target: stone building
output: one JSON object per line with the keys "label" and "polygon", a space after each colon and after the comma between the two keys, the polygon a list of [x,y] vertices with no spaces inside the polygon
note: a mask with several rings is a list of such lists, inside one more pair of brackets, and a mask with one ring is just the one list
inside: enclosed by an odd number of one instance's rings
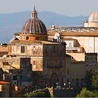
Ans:
{"label": "stone building", "polygon": [[34,6],[34,10],[32,13],[31,18],[27,20],[22,29],[21,32],[15,33],[14,37],[11,40],[7,45],[7,54],[0,57],[0,65],[2,68],[6,73],[4,75],[4,79],[10,81],[12,85],[25,86],[31,86],[32,84],[35,86],[44,86],[42,87],[50,86],[48,87],[54,86],[54,87],[58,86],[62,86],[62,87],[70,85],[73,86],[77,86],[81,87],[85,82],[85,76],[87,71],[98,68],[97,59],[97,54],[92,52],[97,52],[98,50],[97,40],[98,40],[97,36],[98,36],[97,32],[97,28],[89,28],[81,27],[77,28],[75,27],[71,27],[61,28],[62,32],[58,32],[61,34],[54,34],[57,33],[55,30],[47,31],[46,27],[42,21],[37,17],[37,12]]}
{"label": "stone building", "polygon": [[85,82],[85,78],[86,74],[92,70],[97,69],[98,69],[98,68],[97,53],[66,53],[71,56],[67,57],[66,58],[66,82],[68,85],[68,80],[71,84],[71,86],[77,87],[81,87],[86,85]]}
{"label": "stone building", "polygon": [[[66,82],[68,85],[68,80],[70,84],[71,82],[71,85],[76,86],[80,86],[85,85],[85,77],[86,73],[90,71],[90,70],[97,69],[98,69],[98,44],[97,46],[98,40],[98,30],[97,26],[95,27],[96,26],[92,27],[94,26],[90,26],[86,27],[59,27],[58,31],[57,29],[48,30],[48,40],[54,40],[54,39],[58,40],[60,36],[62,42],[66,42],[66,54],[70,56],[66,56]],[[97,13],[96,15],[95,13],[91,15],[89,19],[93,21],[97,24],[97,17],[98,19]],[[93,25],[93,22],[92,23]]]}
{"label": "stone building", "polygon": [[[89,53],[87,52],[92,53],[98,53],[98,44],[97,46],[98,40],[98,12],[96,11],[94,12],[89,16],[88,20],[84,22],[84,27],[59,27],[60,31],[60,35],[63,39],[64,43],[65,41],[67,45],[66,48],[67,52],[75,52],[75,53],[79,52],[84,53],[84,52]],[[52,29],[54,30],[48,30],[48,40],[52,40],[57,32],[57,29]]]}
{"label": "stone building", "polygon": [[58,42],[48,41],[47,29],[43,22],[37,17],[37,13],[34,6],[34,10],[32,13],[31,18],[27,20],[23,27],[21,32],[15,34],[14,36],[8,44],[8,54],[2,57],[1,56],[0,62],[1,60],[1,66],[4,68],[2,69],[6,71],[10,74],[5,74],[5,79],[13,83],[11,85],[28,86],[32,85],[32,81],[33,81],[33,85],[52,86],[56,86],[57,81],[62,86],[65,81],[66,62],[66,51],[65,53],[66,48],[66,44],[63,42]]}
{"label": "stone building", "polygon": [[[80,53],[78,52],[85,53],[83,52],[88,53],[98,53],[98,44],[97,46],[98,40],[98,28],[94,27],[61,27],[60,35],[62,38],[63,42],[66,42],[67,46],[66,45],[67,52],[69,52]],[[57,31],[55,30],[52,30],[48,31],[48,40],[53,40],[55,33],[57,33]]]}

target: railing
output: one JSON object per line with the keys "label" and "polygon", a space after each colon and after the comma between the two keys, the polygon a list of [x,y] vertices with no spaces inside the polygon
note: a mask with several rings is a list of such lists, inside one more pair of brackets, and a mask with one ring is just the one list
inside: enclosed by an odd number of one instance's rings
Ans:
{"label": "railing", "polygon": [[66,47],[66,50],[79,50],[81,48],[77,47]]}

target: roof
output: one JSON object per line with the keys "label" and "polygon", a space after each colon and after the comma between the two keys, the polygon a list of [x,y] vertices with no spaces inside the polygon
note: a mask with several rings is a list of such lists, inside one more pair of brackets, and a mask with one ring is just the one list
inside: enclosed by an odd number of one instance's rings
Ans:
{"label": "roof", "polygon": [[45,41],[33,40],[14,40],[8,44],[14,44],[14,45],[18,44],[16,45],[21,44],[26,44],[24,45],[33,44],[61,44],[61,43],[50,41]]}
{"label": "roof", "polygon": [[[60,33],[62,37],[63,36],[77,36],[90,37],[98,37],[98,31],[94,31],[93,33],[93,31],[87,32],[86,31],[82,32],[77,31],[73,32],[72,31],[68,32],[69,31],[65,31]],[[48,36],[54,36],[54,35],[56,31],[51,32],[53,31],[49,31],[48,34]]]}
{"label": "roof", "polygon": [[85,61],[85,53],[66,53],[69,55],[72,57],[73,57],[74,60],[78,62],[83,61]]}

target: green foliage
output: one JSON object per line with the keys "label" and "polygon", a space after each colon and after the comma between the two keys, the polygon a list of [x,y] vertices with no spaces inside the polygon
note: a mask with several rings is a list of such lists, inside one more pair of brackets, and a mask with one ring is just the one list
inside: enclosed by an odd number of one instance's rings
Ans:
{"label": "green foliage", "polygon": [[88,90],[98,90],[98,70],[92,70],[94,71],[89,71],[91,72],[87,73],[85,78],[86,82],[86,86]]}
{"label": "green foliage", "polygon": [[95,96],[98,98],[98,91],[94,91]]}
{"label": "green foliage", "polygon": [[29,97],[27,98],[32,97],[51,97],[50,93],[49,93],[48,89],[44,89],[42,90],[38,90],[25,94],[25,97]]}
{"label": "green foliage", "polygon": [[[79,97],[96,97],[96,98],[98,97],[98,70],[97,69],[96,70],[93,70],[88,73],[87,73],[85,79],[86,79],[86,87],[87,87],[87,89],[86,88],[83,88],[81,91],[80,94],[77,95],[77,98],[79,98]],[[87,90],[88,89],[88,90]],[[91,91],[90,91],[91,90]]]}
{"label": "green foliage", "polygon": [[42,97],[46,94],[43,92],[29,92],[31,93],[24,95],[29,98],[30,97]]}
{"label": "green foliage", "polygon": [[93,70],[92,73],[92,85],[97,91],[98,89],[98,70]]}
{"label": "green foliage", "polygon": [[90,91],[85,88],[82,88],[81,93],[80,91],[80,95],[79,93],[76,98],[85,97],[96,97],[94,93]]}

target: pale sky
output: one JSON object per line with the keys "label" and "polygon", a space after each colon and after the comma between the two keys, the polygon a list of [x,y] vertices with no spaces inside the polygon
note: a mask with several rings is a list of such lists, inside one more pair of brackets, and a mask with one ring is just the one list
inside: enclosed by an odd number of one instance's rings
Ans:
{"label": "pale sky", "polygon": [[98,11],[98,0],[0,0],[0,13],[12,13],[24,11],[29,11],[33,10],[34,5],[36,6],[36,10],[39,11],[49,11],[64,15],[71,16],[78,16],[80,15],[85,16],[90,15],[92,12],[97,11]]}

